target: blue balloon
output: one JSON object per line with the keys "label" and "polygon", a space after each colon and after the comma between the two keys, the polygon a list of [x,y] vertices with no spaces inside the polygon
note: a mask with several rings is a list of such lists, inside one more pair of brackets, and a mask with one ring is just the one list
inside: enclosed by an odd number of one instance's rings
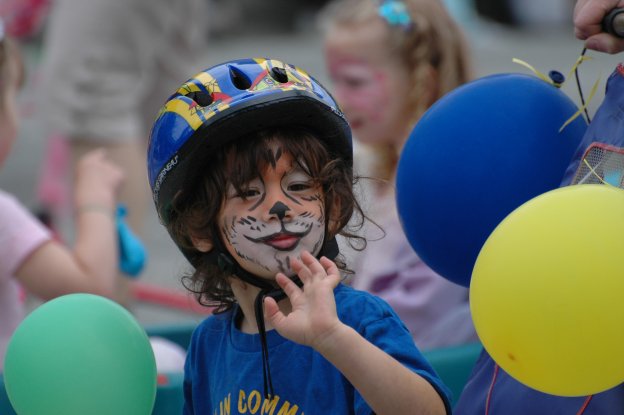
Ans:
{"label": "blue balloon", "polygon": [[535,196],[558,187],[566,169],[587,127],[582,117],[578,117],[560,131],[565,122],[579,109],[559,88],[533,76],[518,74],[498,74],[484,77],[466,84],[445,95],[426,112],[414,128],[401,153],[397,173],[397,205],[403,228],[411,245],[426,264],[448,280],[464,286],[469,286],[474,263],[486,239],[498,224],[514,209]]}

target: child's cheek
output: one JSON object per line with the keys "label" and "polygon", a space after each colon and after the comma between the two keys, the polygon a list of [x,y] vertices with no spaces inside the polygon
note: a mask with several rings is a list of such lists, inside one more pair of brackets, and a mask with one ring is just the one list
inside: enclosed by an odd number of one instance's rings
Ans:
{"label": "child's cheek", "polygon": [[388,84],[386,75],[382,73],[374,73],[371,80],[357,92],[352,94],[350,98],[352,107],[355,108],[370,121],[377,122],[381,121],[383,117],[383,111],[389,103],[391,98],[388,93],[387,83]]}
{"label": "child's cheek", "polygon": [[368,102],[369,110],[375,114],[376,120],[380,120],[383,109],[387,107],[390,102],[391,97],[389,96],[388,89],[388,77],[383,73],[377,71],[374,75],[375,81],[369,85]]}

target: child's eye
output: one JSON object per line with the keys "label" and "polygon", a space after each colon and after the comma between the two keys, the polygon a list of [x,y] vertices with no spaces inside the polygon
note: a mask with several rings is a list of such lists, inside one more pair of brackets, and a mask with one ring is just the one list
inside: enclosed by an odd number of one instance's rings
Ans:
{"label": "child's eye", "polygon": [[312,184],[308,182],[296,182],[298,183],[293,183],[288,185],[288,190],[291,191],[295,192],[300,191],[304,191],[309,189],[312,188]]}
{"label": "child's eye", "polygon": [[260,194],[259,190],[255,189],[244,189],[239,193],[238,192],[237,196],[242,198],[245,199],[251,198],[256,196],[260,195]]}
{"label": "child's eye", "polygon": [[307,173],[300,169],[295,169],[284,180],[283,185],[286,191],[293,192],[299,192],[306,191],[315,187],[314,181]]}
{"label": "child's eye", "polygon": [[255,188],[244,188],[238,191],[231,185],[227,193],[227,198],[232,199],[236,198],[247,199],[255,197],[261,194],[259,190]]}

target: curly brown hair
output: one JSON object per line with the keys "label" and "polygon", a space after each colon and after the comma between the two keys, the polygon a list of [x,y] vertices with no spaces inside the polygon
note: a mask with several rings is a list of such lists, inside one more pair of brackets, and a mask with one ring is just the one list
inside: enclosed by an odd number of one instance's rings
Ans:
{"label": "curly brown hair", "polygon": [[[200,304],[215,308],[215,313],[229,310],[236,302],[228,280],[233,275],[220,269],[208,255],[197,250],[193,244],[192,238],[215,240],[220,237],[217,226],[217,219],[225,201],[226,189],[231,185],[240,192],[249,181],[261,175],[273,160],[268,150],[270,143],[278,142],[284,151],[292,155],[298,164],[323,190],[326,215],[335,224],[326,239],[332,238],[339,234],[346,238],[355,250],[364,250],[367,241],[357,234],[367,219],[353,191],[353,187],[357,179],[353,177],[351,161],[334,153],[317,137],[311,132],[298,127],[283,127],[263,130],[231,141],[210,155],[202,164],[205,169],[190,188],[195,191],[180,193],[173,202],[171,219],[167,226],[169,233],[189,259],[195,269],[182,277],[182,284],[194,294]],[[350,274],[343,257],[339,256],[335,261],[340,270]]]}

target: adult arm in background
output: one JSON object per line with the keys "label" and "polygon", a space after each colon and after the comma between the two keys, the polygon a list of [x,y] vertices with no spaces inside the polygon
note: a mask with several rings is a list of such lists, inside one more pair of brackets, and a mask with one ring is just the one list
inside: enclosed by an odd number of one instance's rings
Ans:
{"label": "adult arm in background", "polygon": [[22,285],[31,293],[45,300],[73,292],[87,292],[104,296],[112,296],[115,286],[115,279],[118,269],[118,240],[115,214],[117,195],[124,177],[121,169],[109,161],[104,150],[99,149],[86,154],[79,163],[76,170],[74,194],[76,236],[73,250],[54,239],[46,242],[33,251],[18,267],[15,275]]}
{"label": "adult arm in background", "polygon": [[603,31],[602,28],[602,19],[613,9],[619,7],[624,7],[624,0],[577,0],[574,11],[574,17],[575,35],[578,39],[585,40],[585,46],[589,49],[612,54],[624,51],[624,40]]}

